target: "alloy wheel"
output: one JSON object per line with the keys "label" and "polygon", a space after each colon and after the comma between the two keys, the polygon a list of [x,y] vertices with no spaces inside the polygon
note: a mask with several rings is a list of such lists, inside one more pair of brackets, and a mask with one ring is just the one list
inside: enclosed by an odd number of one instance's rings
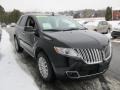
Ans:
{"label": "alloy wheel", "polygon": [[48,76],[48,66],[45,58],[44,57],[40,57],[38,63],[39,68],[40,72],[40,74],[41,74],[43,78],[47,78]]}

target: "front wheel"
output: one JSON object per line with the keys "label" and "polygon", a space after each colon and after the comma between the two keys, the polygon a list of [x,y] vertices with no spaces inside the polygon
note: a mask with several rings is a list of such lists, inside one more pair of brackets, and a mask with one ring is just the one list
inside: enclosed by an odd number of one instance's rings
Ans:
{"label": "front wheel", "polygon": [[37,58],[39,70],[41,78],[45,81],[53,81],[54,80],[54,76],[52,66],[48,60],[48,57],[43,53],[39,53]]}

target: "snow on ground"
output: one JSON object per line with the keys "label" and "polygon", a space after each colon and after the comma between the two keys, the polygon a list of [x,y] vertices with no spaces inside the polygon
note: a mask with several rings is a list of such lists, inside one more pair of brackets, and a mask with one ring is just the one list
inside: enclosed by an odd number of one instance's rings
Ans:
{"label": "snow on ground", "polygon": [[114,79],[109,77],[110,78],[106,77],[107,83],[108,81],[108,85],[110,89],[111,90],[120,90],[120,82]]}
{"label": "snow on ground", "polygon": [[[13,53],[12,53],[14,49],[13,50],[13,46],[9,40],[9,35],[6,31],[2,30],[2,41],[0,43],[0,90],[39,90],[35,83],[33,79],[20,68],[16,61],[16,57],[17,58],[15,54]],[[4,48],[5,47],[7,48]]]}

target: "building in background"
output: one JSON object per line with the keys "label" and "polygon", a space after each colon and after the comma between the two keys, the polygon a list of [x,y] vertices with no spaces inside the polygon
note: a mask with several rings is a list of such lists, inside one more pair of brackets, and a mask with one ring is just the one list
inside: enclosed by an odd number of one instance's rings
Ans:
{"label": "building in background", "polygon": [[112,19],[115,20],[120,20],[120,8],[118,9],[113,9],[112,14]]}

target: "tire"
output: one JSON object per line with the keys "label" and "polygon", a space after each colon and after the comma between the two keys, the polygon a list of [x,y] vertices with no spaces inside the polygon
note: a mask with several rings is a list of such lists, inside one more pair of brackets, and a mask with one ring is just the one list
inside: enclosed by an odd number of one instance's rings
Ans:
{"label": "tire", "polygon": [[14,38],[14,42],[16,51],[20,53],[23,52],[23,48],[21,47],[19,42],[16,36]]}
{"label": "tire", "polygon": [[49,61],[48,58],[44,53],[40,52],[38,55],[37,59],[38,63],[39,73],[40,71],[40,76],[44,81],[49,82],[53,81],[54,79],[54,73],[52,67],[52,66]]}
{"label": "tire", "polygon": [[113,39],[116,39],[118,37],[116,36],[112,36]]}
{"label": "tire", "polygon": [[95,29],[93,30],[97,32],[97,29]]}
{"label": "tire", "polygon": [[108,29],[107,31],[102,34],[108,34],[109,33]]}

